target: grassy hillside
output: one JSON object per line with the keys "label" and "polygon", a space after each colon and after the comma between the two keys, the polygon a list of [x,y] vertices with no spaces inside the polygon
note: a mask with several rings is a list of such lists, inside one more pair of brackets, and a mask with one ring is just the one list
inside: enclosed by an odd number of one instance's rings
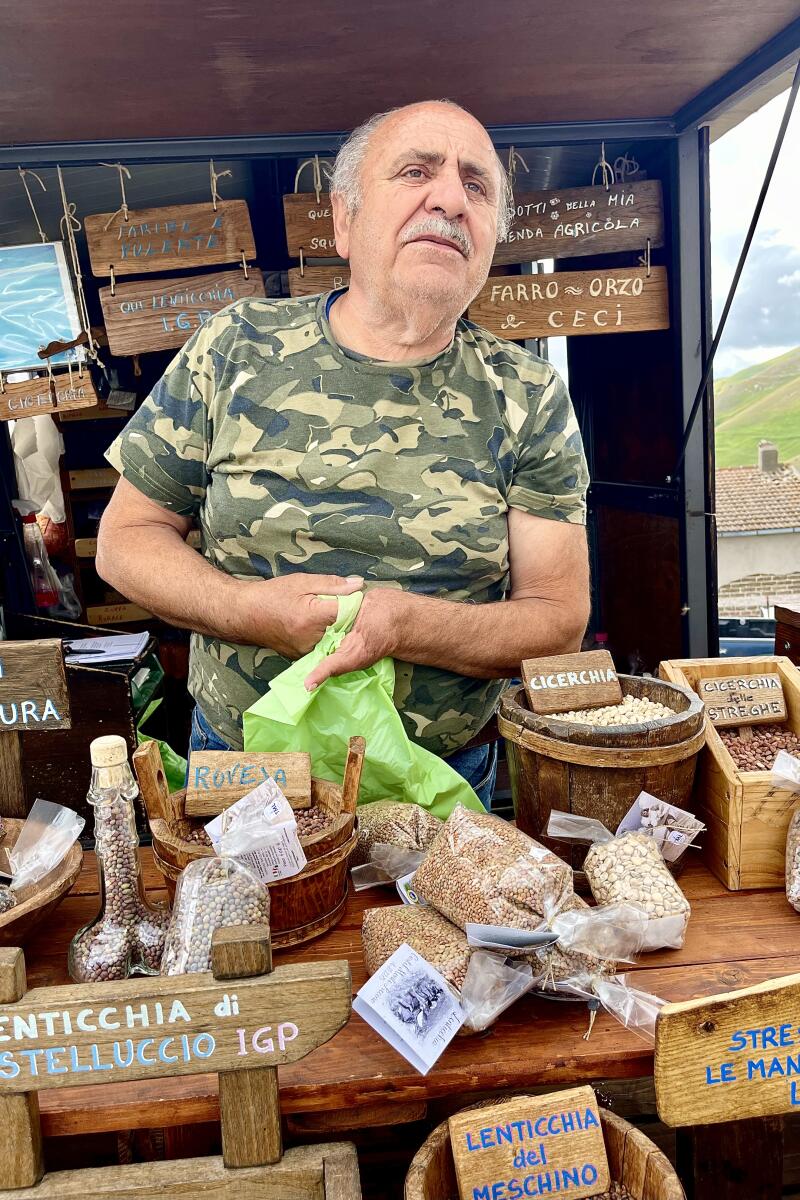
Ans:
{"label": "grassy hillside", "polygon": [[716,438],[716,461],[718,467],[756,465],[758,441],[766,438],[777,444],[781,462],[800,461],[800,346],[779,357],[757,366],[745,369],[730,377],[715,382]]}

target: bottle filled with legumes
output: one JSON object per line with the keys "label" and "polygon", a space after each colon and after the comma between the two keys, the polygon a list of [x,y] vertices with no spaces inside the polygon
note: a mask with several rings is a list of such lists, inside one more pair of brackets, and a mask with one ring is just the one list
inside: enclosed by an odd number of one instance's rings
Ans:
{"label": "bottle filled with legumes", "polygon": [[158,975],[169,918],[169,908],[149,902],[144,889],[138,852],[139,843],[133,802],[139,792],[127,755],[127,745],[122,737],[113,735],[96,738],[91,744],[92,776],[88,799],[94,810],[95,826],[95,847],[99,873],[100,913],[76,933],[69,948],[69,972],[75,982],[93,982],[123,979],[133,974]]}

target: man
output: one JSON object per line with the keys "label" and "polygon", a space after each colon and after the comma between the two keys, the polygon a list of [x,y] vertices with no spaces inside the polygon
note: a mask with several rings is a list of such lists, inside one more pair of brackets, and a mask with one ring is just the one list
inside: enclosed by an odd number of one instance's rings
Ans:
{"label": "man", "polygon": [[[330,676],[366,667],[388,654],[397,660],[396,703],[410,738],[451,761],[487,802],[493,788],[495,747],[464,748],[491,717],[504,684],[525,657],[578,650],[588,615],[588,568],[584,522],[587,473],[577,425],[565,387],[549,364],[459,318],[486,280],[497,240],[507,232],[512,210],[506,175],[486,131],[468,112],[448,102],[425,102],[374,117],[352,135],[337,158],[331,189],[337,250],[350,264],[350,289],[300,300],[241,300],[207,321],[185,345],[107,455],[123,476],[101,521],[96,569],[121,592],[167,621],[193,630],[189,686],[196,703],[192,747],[242,747],[242,712],[267,690],[270,679],[316,643],[336,613],[336,601],[319,598],[366,590],[357,621],[339,649],[305,681],[310,689]],[[183,541],[194,520],[200,524],[202,551],[196,554]]]}

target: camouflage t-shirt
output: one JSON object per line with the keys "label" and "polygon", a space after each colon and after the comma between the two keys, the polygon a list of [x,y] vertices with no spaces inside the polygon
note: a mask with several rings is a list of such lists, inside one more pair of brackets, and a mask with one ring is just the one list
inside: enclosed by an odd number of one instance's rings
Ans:
{"label": "camouflage t-shirt", "polygon": [[[164,508],[198,520],[203,555],[218,568],[239,579],[270,578],[298,571],[364,577],[367,585],[397,587],[452,601],[478,604],[503,600],[509,589],[507,510],[511,507],[556,520],[584,523],[587,471],[577,424],[564,383],[549,364],[461,319],[450,347],[429,362],[392,364],[349,354],[337,344],[326,317],[325,296],[290,300],[242,299],[209,319],[183,347],[106,455],[127,480]],[[397,663],[395,702],[410,738],[436,753],[448,756],[468,742],[493,713],[505,681],[470,678],[434,667]],[[267,648],[227,643],[198,633],[192,635],[189,689],[211,724],[235,749],[242,746],[242,715],[288,662]]]}

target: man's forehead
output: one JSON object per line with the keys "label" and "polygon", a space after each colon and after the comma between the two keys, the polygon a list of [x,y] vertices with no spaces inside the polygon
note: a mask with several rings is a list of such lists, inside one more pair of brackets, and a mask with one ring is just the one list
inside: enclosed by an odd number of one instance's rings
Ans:
{"label": "man's forehead", "polygon": [[416,107],[394,114],[377,130],[373,144],[376,157],[386,162],[412,149],[424,150],[427,154],[439,156],[443,159],[455,151],[458,156],[487,167],[494,163],[495,151],[488,134],[476,119],[456,108],[435,104]]}

